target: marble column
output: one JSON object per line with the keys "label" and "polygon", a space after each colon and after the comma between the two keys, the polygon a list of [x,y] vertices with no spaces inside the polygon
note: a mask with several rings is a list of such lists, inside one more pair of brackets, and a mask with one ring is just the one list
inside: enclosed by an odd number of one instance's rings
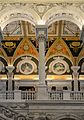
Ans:
{"label": "marble column", "polygon": [[71,68],[73,71],[72,75],[74,82],[74,91],[78,91],[78,79],[79,75],[78,71],[80,68],[80,66],[72,66]]}
{"label": "marble column", "polygon": [[44,35],[39,35],[38,39],[39,41],[39,84],[44,85],[45,85],[45,40],[46,40]]}
{"label": "marble column", "polygon": [[15,67],[13,66],[6,66],[6,68],[8,71],[7,75],[8,77],[8,91],[12,91],[12,85],[13,75],[13,71]]}
{"label": "marble column", "polygon": [[46,26],[37,26],[37,33],[38,31],[36,38],[37,36],[37,40],[39,45],[39,79],[38,92],[38,99],[42,99],[40,100],[45,99],[47,99],[47,87],[45,83],[45,79],[46,75],[45,70],[45,49],[46,45],[45,47],[46,43],[46,38],[47,40],[46,35],[48,33],[45,33],[46,28],[47,30]]}

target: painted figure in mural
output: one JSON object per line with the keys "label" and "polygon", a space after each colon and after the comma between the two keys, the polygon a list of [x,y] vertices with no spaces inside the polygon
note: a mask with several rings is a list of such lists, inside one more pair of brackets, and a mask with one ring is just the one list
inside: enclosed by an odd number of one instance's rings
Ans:
{"label": "painted figure in mural", "polygon": [[54,65],[54,70],[57,72],[63,72],[65,68],[65,66],[61,63],[59,62]]}
{"label": "painted figure in mural", "polygon": [[23,72],[27,74],[28,73],[32,71],[32,65],[28,63],[24,63],[23,65],[22,63],[21,69]]}

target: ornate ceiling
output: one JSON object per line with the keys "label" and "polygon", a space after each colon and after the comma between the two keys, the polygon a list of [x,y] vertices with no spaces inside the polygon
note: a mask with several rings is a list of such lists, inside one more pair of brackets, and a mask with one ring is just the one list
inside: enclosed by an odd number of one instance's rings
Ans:
{"label": "ornate ceiling", "polygon": [[40,24],[46,24],[48,27],[48,40],[46,43],[46,50],[45,59],[47,78],[47,79],[51,80],[58,79],[60,74],[60,79],[71,79],[72,69],[71,71],[71,66],[73,65],[77,65],[81,66],[80,70],[79,71],[80,75],[80,79],[84,79],[84,53],[83,44],[79,37],[81,28],[84,24],[84,4],[83,0],[79,0],[81,1],[79,3],[78,0],[72,0],[74,1],[68,0],[68,3],[64,0],[42,0],[39,4],[39,0],[33,1],[24,0],[24,2],[21,0],[16,1],[14,0],[11,3],[11,0],[6,1],[2,0],[4,2],[0,1],[0,25],[3,31],[4,39],[3,41],[2,39],[2,48],[0,48],[0,52],[1,60],[0,65],[2,66],[0,72],[0,77],[2,80],[4,75],[5,77],[7,72],[6,67],[8,65],[14,65],[15,67],[14,74],[14,78],[18,76],[18,78],[23,79],[38,79],[38,53],[39,55],[38,49],[39,51],[37,40],[36,42],[35,29],[35,25]]}

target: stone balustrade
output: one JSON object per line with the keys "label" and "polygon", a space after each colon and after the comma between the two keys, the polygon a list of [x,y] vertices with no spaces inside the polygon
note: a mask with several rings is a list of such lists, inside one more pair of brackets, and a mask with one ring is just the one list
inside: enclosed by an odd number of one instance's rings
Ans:
{"label": "stone balustrade", "polygon": [[21,99],[28,100],[32,100],[36,99],[36,92],[34,91],[21,91]]}
{"label": "stone balustrade", "polygon": [[[0,91],[0,100],[1,102],[5,100],[9,101],[7,100],[11,101],[12,100],[18,102],[18,101],[33,100],[38,100],[38,96],[37,98],[38,92],[34,91],[24,91],[16,90],[18,91],[14,90],[16,91]],[[48,99],[45,100],[84,100],[84,91],[68,91],[64,90],[66,91],[48,91]]]}
{"label": "stone balustrade", "polygon": [[84,100],[84,91],[51,91],[53,92],[49,92],[49,99],[58,100]]}

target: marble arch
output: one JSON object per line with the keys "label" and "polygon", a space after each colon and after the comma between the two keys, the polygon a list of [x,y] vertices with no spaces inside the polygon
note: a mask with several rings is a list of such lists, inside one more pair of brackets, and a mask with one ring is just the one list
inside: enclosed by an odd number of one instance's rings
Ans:
{"label": "marble arch", "polygon": [[56,120],[66,120],[67,117],[67,120],[68,120],[68,118],[71,120],[81,120],[81,118],[80,118],[76,115],[72,114],[64,115],[66,114],[56,117]]}
{"label": "marble arch", "polygon": [[38,59],[34,56],[30,54],[25,54],[18,56],[15,60],[14,58],[13,65],[17,59],[21,57],[27,56],[28,57],[32,57],[36,59],[38,62]]}
{"label": "marble arch", "polygon": [[45,13],[42,19],[44,19],[42,20],[46,22],[44,23],[49,25],[53,22],[61,20],[65,20],[70,21],[78,25],[79,28],[81,29],[84,23],[83,18],[84,20],[84,13],[80,11],[81,10],[75,7],[73,9],[73,6],[65,5],[59,5],[61,4],[57,5],[54,7],[53,7]]}
{"label": "marble arch", "polygon": [[[38,24],[39,22],[40,21],[44,23],[45,24],[49,25],[53,22],[61,20],[65,20],[70,21],[77,24],[79,27],[81,29],[84,23],[83,18],[84,20],[84,15],[83,11],[80,10],[78,6],[77,8],[73,3],[72,5],[68,3],[64,4],[65,3],[59,4],[61,3],[57,4],[53,4],[55,3],[49,4],[45,4],[46,6],[46,8],[50,5],[51,8],[44,12],[42,18],[40,17],[40,13],[38,13],[37,9],[34,8],[34,4],[23,4],[19,3],[13,4],[8,3],[7,5],[7,2],[3,9],[1,8],[2,6],[0,5],[0,25],[2,29],[8,24],[11,22],[18,20],[21,20],[28,21],[34,25]],[[38,6],[40,5],[38,4],[37,4]]]}
{"label": "marble arch", "polygon": [[40,18],[38,14],[32,9],[27,6],[25,8],[23,7],[20,8],[19,6],[18,8],[16,7],[11,5],[7,5],[6,9],[5,7],[4,10],[3,9],[0,13],[1,18],[0,16],[0,25],[2,29],[2,31],[4,27],[11,22],[15,21],[20,20],[28,21],[34,25],[35,25],[39,22],[37,21],[40,21]]}

